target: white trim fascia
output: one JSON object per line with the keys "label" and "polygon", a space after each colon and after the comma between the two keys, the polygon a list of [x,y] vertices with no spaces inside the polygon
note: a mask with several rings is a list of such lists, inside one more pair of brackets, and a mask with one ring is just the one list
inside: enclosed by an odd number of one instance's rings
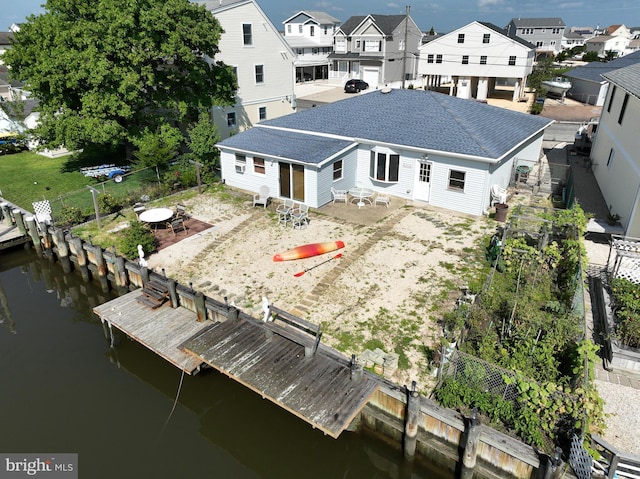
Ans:
{"label": "white trim fascia", "polygon": [[309,166],[313,164],[290,158],[286,157],[282,157],[264,154],[263,152],[248,150],[216,144],[215,146],[221,151],[225,151],[239,153],[258,157],[270,161],[279,161],[281,160],[305,166]]}
{"label": "white trim fascia", "polygon": [[257,124],[255,127],[271,129],[281,131],[288,132],[292,132],[296,133],[322,137],[342,140],[347,141],[358,141],[354,138],[340,135],[329,134],[322,132],[313,131],[307,130],[301,130],[290,128],[277,127],[269,125]]}
{"label": "white trim fascia", "polygon": [[325,165],[331,162],[337,157],[343,154],[352,149],[357,148],[358,148],[359,144],[355,142],[340,151],[328,157],[324,160],[320,162],[317,165],[319,171],[324,165]]}

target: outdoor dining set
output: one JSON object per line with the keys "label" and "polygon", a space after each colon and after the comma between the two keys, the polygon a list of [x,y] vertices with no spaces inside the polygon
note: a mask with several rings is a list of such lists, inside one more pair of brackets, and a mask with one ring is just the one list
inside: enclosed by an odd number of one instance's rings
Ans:
{"label": "outdoor dining set", "polygon": [[278,223],[285,226],[290,225],[294,229],[301,229],[309,225],[309,206],[305,204],[289,199],[284,199],[283,203],[276,208],[276,212],[278,216]]}
{"label": "outdoor dining set", "polygon": [[162,207],[147,209],[144,204],[136,204],[133,209],[139,221],[149,224],[152,230],[157,230],[160,226],[171,231],[175,236],[180,232],[188,233],[188,228],[185,222],[188,218],[186,208],[183,204],[178,204],[173,208]]}
{"label": "outdoor dining set", "polygon": [[343,190],[331,188],[331,191],[334,205],[338,201],[343,201],[346,205],[355,202],[359,209],[367,204],[372,205],[381,205],[388,208],[390,202],[390,198],[388,195],[381,193],[377,193],[372,189],[364,187],[355,187],[348,190]]}

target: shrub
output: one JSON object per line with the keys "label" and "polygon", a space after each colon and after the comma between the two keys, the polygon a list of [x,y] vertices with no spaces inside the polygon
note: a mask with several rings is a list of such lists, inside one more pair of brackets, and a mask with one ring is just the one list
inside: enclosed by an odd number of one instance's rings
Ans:
{"label": "shrub", "polygon": [[99,208],[101,212],[106,214],[110,214],[118,210],[121,206],[113,195],[107,193],[98,196],[98,202]]}
{"label": "shrub", "polygon": [[59,220],[61,223],[73,225],[78,224],[84,222],[85,217],[80,208],[72,206],[64,206],[61,210],[59,216]]}
{"label": "shrub", "polygon": [[146,256],[147,255],[156,251],[156,240],[152,232],[142,223],[135,221],[131,223],[130,227],[124,230],[120,247],[122,254],[129,259],[135,259],[139,257],[138,252],[138,245],[141,245]]}

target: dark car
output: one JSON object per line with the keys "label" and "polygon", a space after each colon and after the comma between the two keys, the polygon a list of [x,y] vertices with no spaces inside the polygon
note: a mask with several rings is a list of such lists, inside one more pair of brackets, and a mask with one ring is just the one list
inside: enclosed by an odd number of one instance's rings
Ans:
{"label": "dark car", "polygon": [[346,82],[344,89],[345,93],[358,93],[362,90],[368,89],[369,85],[365,81],[358,79],[351,79]]}

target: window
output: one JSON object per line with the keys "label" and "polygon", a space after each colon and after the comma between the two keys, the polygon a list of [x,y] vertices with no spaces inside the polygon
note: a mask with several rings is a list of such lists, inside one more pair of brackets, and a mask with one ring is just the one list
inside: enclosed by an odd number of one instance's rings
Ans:
{"label": "window", "polygon": [[381,50],[381,41],[371,40],[365,40],[364,43],[364,51],[367,52],[380,52]]}
{"label": "window", "polygon": [[609,99],[609,103],[607,108],[607,112],[610,112],[616,91],[616,86],[614,85],[611,92],[611,95]]}
{"label": "window", "polygon": [[388,182],[397,182],[399,173],[399,163],[400,155],[396,154],[388,154],[380,152],[371,151],[370,160],[370,171],[369,175],[373,180]]}
{"label": "window", "polygon": [[399,45],[399,51],[404,51],[405,49],[405,44],[404,40],[400,40]]}
{"label": "window", "polygon": [[465,35],[466,34],[458,34],[458,38],[457,43],[461,44],[464,43]]}
{"label": "window", "polygon": [[615,153],[613,148],[611,148],[610,151],[607,162],[606,166],[609,168],[611,167],[614,156],[614,152]]}
{"label": "window", "polygon": [[436,63],[437,63],[441,64],[442,62],[442,54],[437,54],[436,57]]}
{"label": "window", "polygon": [[228,112],[227,115],[227,125],[228,127],[232,127],[236,126],[236,113],[234,112]]}
{"label": "window", "polygon": [[264,158],[254,157],[253,160],[254,169],[254,173],[263,175],[266,173],[265,166],[265,162]]}
{"label": "window", "polygon": [[487,63],[487,57],[488,56],[484,55],[480,57],[480,64],[482,65],[486,65]]}
{"label": "window", "polygon": [[250,24],[244,24],[242,25],[243,35],[243,42],[244,46],[252,46],[252,25]]}
{"label": "window", "polygon": [[490,42],[490,34],[484,34],[483,37],[483,44],[489,44]]}
{"label": "window", "polygon": [[343,52],[346,51],[346,40],[343,36],[342,38],[335,38],[335,50]]}
{"label": "window", "polygon": [[299,55],[303,55],[304,51],[304,49],[300,48],[297,49],[297,54]]}
{"label": "window", "polygon": [[311,25],[310,28],[310,36],[315,36],[315,26]]}
{"label": "window", "polygon": [[324,28],[324,35],[327,35],[328,33],[328,26],[325,25]]}
{"label": "window", "polygon": [[255,65],[255,80],[256,84],[264,83],[264,65]]}
{"label": "window", "polygon": [[343,178],[343,160],[339,160],[333,163],[333,179],[334,181],[339,180]]}
{"label": "window", "polygon": [[536,47],[541,48],[539,47],[543,47],[544,43],[541,41],[537,41],[536,43]]}
{"label": "window", "polygon": [[319,54],[319,48],[312,48],[312,54],[315,55]]}
{"label": "window", "polygon": [[508,64],[511,66],[515,66],[516,64],[516,56],[511,56],[510,55]]}
{"label": "window", "polygon": [[622,124],[623,119],[628,101],[629,97],[629,95],[630,94],[626,93],[623,101],[618,120],[618,124]]}
{"label": "window", "polygon": [[259,115],[259,120],[266,120],[267,118],[267,114],[266,107],[264,106],[260,107],[259,107],[258,111]]}
{"label": "window", "polygon": [[469,56],[467,55],[463,55],[462,58],[462,64],[468,64],[469,62]]}
{"label": "window", "polygon": [[303,32],[303,26],[304,25],[300,24],[298,29],[300,34],[304,33]]}
{"label": "window", "polygon": [[450,170],[449,175],[449,181],[448,188],[451,189],[459,190],[463,191],[465,183],[465,177],[466,173],[462,171]]}
{"label": "window", "polygon": [[432,54],[428,54],[427,59],[427,63],[434,63],[434,55]]}
{"label": "window", "polygon": [[361,46],[361,42],[360,40],[356,40],[355,45],[356,45],[355,49],[356,51],[360,51]]}
{"label": "window", "polygon": [[235,169],[236,173],[244,174],[246,167],[246,157],[245,155],[236,153],[235,158]]}

